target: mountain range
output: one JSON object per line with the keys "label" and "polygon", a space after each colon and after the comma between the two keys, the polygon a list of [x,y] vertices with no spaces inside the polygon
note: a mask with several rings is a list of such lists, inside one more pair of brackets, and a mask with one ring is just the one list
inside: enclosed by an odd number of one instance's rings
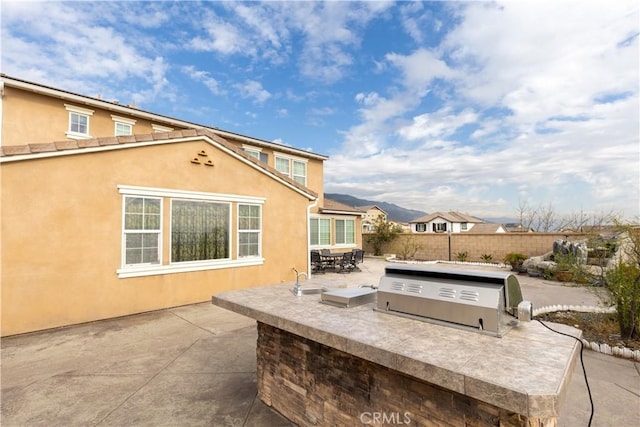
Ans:
{"label": "mountain range", "polygon": [[[385,211],[388,215],[389,220],[397,222],[406,223],[426,215],[428,213],[422,211],[403,208],[394,204],[385,202],[362,199],[349,195],[333,193],[324,193],[325,198],[331,199],[349,206],[356,207],[369,206],[374,205]],[[518,223],[517,219],[513,217],[496,217],[494,218],[480,218],[485,221],[493,223],[505,224],[510,223]]]}
{"label": "mountain range", "polygon": [[331,199],[349,206],[356,207],[369,206],[374,205],[385,211],[388,215],[388,219],[392,221],[405,223],[428,214],[426,212],[403,208],[394,204],[385,202],[362,199],[348,195],[333,193],[324,193],[325,198]]}

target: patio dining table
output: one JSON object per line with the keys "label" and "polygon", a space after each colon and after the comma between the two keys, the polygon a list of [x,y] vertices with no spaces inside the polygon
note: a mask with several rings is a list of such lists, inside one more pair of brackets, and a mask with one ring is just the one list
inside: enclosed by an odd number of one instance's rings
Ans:
{"label": "patio dining table", "polygon": [[339,262],[344,259],[345,255],[351,253],[351,250],[346,252],[336,252],[328,253],[321,254],[321,261],[327,266],[324,268],[332,268],[336,269]]}

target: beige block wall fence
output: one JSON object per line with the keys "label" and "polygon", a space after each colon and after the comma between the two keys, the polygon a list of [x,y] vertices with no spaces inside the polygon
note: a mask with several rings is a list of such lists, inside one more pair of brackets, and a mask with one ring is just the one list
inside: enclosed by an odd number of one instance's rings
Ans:
{"label": "beige block wall fence", "polygon": [[[412,259],[423,261],[446,260],[457,260],[457,253],[468,252],[467,261],[482,261],[482,254],[491,254],[493,262],[502,262],[506,254],[513,252],[521,253],[529,257],[542,255],[553,250],[553,241],[560,240],[578,241],[586,238],[586,234],[570,233],[507,233],[473,234],[454,233],[450,235],[443,233],[427,233],[423,234],[403,234],[383,247],[384,254],[395,254],[399,257],[405,252],[404,248],[413,245],[418,245],[418,249]],[[365,253],[371,256],[374,252],[372,246],[367,243],[367,234],[363,235]]]}

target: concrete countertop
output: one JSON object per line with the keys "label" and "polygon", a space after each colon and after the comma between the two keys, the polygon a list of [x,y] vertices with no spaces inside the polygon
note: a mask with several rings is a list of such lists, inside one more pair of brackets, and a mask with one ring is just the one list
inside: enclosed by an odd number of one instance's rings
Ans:
{"label": "concrete countertop", "polygon": [[[374,311],[372,304],[349,308],[340,308],[320,303],[320,294],[296,296],[291,292],[293,282],[226,292],[211,297],[213,304],[270,325],[470,397],[530,417],[556,417],[579,352],[579,345],[575,339],[554,333],[536,321],[519,323],[501,338]],[[332,289],[343,287],[337,282],[314,278],[304,282],[303,287],[322,286]],[[576,337],[581,337],[581,331],[567,326],[554,324],[554,329]]]}

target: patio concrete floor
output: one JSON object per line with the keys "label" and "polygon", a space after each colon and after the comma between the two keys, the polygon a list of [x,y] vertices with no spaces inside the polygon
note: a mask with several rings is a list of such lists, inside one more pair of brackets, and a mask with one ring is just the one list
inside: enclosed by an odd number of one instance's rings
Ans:
{"label": "patio concrete floor", "polygon": [[[5,338],[1,340],[1,426],[4,426],[288,426],[293,425],[257,399],[255,347],[257,335],[254,321],[205,302],[187,306]],[[584,359],[595,406],[595,414],[592,426],[625,426],[640,425],[640,364],[585,350]],[[535,278],[518,276],[524,296],[538,306],[553,304],[597,305],[597,298],[583,288],[565,286]],[[559,426],[587,426],[590,408],[580,363],[573,372],[566,399],[561,406]],[[361,271],[342,275],[328,273],[323,277],[328,281],[340,281],[351,286],[378,282],[384,271],[385,260],[366,258]]]}

